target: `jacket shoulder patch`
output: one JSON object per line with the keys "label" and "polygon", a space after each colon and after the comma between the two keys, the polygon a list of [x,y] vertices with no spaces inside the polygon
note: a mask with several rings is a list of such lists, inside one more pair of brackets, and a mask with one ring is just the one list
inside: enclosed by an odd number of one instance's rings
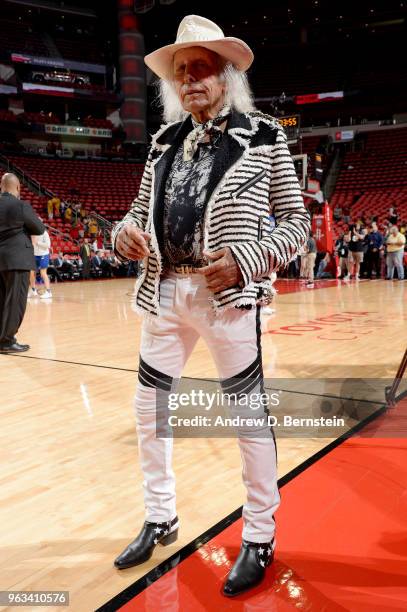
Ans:
{"label": "jacket shoulder patch", "polygon": [[277,126],[271,125],[267,122],[259,121],[258,128],[254,135],[251,137],[250,148],[258,147],[262,145],[275,145],[279,128]]}
{"label": "jacket shoulder patch", "polygon": [[276,117],[270,115],[262,112],[260,111],[252,111],[247,114],[251,117],[257,117],[258,119],[268,123],[268,124],[277,128],[281,125]]}

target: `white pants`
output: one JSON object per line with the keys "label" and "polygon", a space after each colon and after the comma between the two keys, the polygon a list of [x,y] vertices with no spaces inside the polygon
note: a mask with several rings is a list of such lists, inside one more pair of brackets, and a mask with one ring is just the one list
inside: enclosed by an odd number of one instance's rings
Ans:
{"label": "white pants", "polygon": [[[173,441],[171,437],[156,437],[156,402],[157,386],[172,384],[173,379],[179,379],[184,366],[200,336],[204,339],[214,360],[221,380],[249,373],[258,372],[261,389],[263,384],[261,357],[259,308],[245,309],[230,308],[221,313],[214,313],[208,299],[211,295],[204,277],[198,274],[183,275],[170,272],[160,282],[160,317],[143,319],[140,353],[139,379],[135,399],[140,462],[144,479],[143,486],[147,520],[153,522],[165,522],[173,519],[176,514],[175,480],[172,465]],[[238,439],[243,465],[243,481],[247,491],[247,500],[243,508],[243,538],[253,542],[268,542],[274,537],[275,524],[273,515],[280,502],[277,480],[276,449],[273,434],[267,426],[251,437],[239,435]]]}

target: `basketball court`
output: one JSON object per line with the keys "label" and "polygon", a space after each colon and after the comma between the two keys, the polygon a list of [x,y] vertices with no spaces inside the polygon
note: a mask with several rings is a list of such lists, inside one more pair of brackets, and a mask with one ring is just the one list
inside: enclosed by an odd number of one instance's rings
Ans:
{"label": "basketball court", "polygon": [[[145,517],[132,401],[137,378],[140,319],[133,309],[131,279],[56,284],[52,300],[31,299],[19,337],[33,347],[25,355],[1,355],[3,458],[1,522],[4,527],[1,580],[3,590],[70,590],[70,608],[78,612],[96,610],[210,609],[241,609],[285,610],[294,605],[317,610],[369,610],[377,596],[380,610],[402,610],[406,579],[402,572],[398,534],[405,512],[407,430],[401,403],[397,409],[402,418],[382,439],[380,427],[361,441],[358,437],[278,437],[280,487],[284,503],[277,514],[277,555],[265,587],[229,602],[220,596],[220,585],[236,555],[241,526],[240,509],[244,496],[237,440],[229,438],[176,438],[174,458],[181,529],[178,541],[167,547],[157,547],[150,562],[121,572],[113,568],[113,560],[136,534]],[[326,401],[350,400],[353,410],[345,409],[346,432],[363,431],[367,422],[385,425],[398,411],[383,412],[384,388],[395,375],[406,345],[407,286],[399,281],[344,282],[333,280],[316,282],[314,289],[306,289],[299,281],[278,280],[274,314],[262,317],[262,341],[265,378],[294,397],[296,409],[301,411],[301,398],[323,412]],[[182,375],[188,379],[216,378],[216,371],[205,345],[199,341]],[[359,388],[350,394],[348,380],[359,379]],[[407,386],[403,381],[398,392],[403,393]]]}
{"label": "basketball court", "polygon": [[[199,7],[186,0],[89,0],[82,2],[0,0],[0,178],[11,172],[0,198],[27,201],[46,227],[51,243],[39,257],[52,280],[52,299],[30,296],[21,328],[6,335],[3,320],[11,320],[25,300],[25,288],[14,302],[0,296],[0,380],[2,433],[0,611],[15,609],[84,612],[372,612],[400,612],[407,609],[407,249],[407,123],[405,67],[400,50],[405,39],[405,3],[370,0],[352,4],[328,2],[263,2],[235,5],[208,0]],[[250,489],[265,500],[271,482],[276,500],[274,446],[248,469],[250,452],[240,451],[235,429],[186,426],[172,427],[179,531],[165,501],[155,504],[162,513],[154,517],[143,495],[143,479],[160,472],[160,485],[148,484],[157,500],[173,494],[163,475],[169,449],[155,452],[158,394],[169,382],[177,351],[159,349],[141,364],[144,390],[158,393],[138,402],[139,418],[150,413],[148,448],[151,459],[139,458],[134,399],[138,376],[142,320],[135,302],[135,275],[145,274],[137,302],[153,312],[161,267],[195,263],[188,254],[168,259],[198,231],[205,244],[247,251],[247,257],[226,266],[239,275],[227,284],[229,305],[240,290],[243,309],[268,296],[264,281],[276,271],[275,299],[262,309],[249,343],[257,358],[240,366],[237,390],[252,377],[260,388],[278,401],[268,406],[277,445],[280,504],[276,513],[276,553],[260,584],[231,598],[223,588],[242,545],[242,506]],[[201,338],[183,370],[180,391],[222,391],[213,357]],[[139,207],[136,224],[152,232],[151,251],[140,268],[114,229],[134,205]],[[251,568],[264,573],[272,530],[265,537],[257,508],[266,506],[271,527],[271,502],[251,505],[257,531],[242,547],[252,553]],[[217,363],[245,356],[242,326],[239,339],[229,325],[210,327],[212,346],[225,350]],[[5,262],[19,237],[7,218],[0,230]],[[144,539],[135,556],[133,545],[121,571],[113,563],[143,528]],[[155,327],[141,349],[146,351],[171,325],[172,309],[168,306],[168,328]],[[165,123],[192,114],[182,126],[150,139]],[[22,278],[23,265],[3,264],[0,251],[0,273]],[[190,294],[184,300],[200,325],[198,300]],[[23,219],[18,230],[29,249],[31,232]],[[240,564],[240,579],[250,581],[250,563]],[[199,169],[184,166],[210,151]],[[191,401],[175,415],[194,416]],[[254,313],[233,310],[239,323]],[[208,199],[221,205],[206,215]],[[251,278],[237,284],[247,266]],[[10,192],[17,177],[22,191]],[[193,106],[212,92],[204,106]]]}

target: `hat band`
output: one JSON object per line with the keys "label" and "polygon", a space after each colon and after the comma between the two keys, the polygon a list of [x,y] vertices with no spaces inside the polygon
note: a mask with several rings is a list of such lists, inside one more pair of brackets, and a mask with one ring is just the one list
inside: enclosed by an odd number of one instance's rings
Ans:
{"label": "hat band", "polygon": [[195,34],[190,34],[180,37],[177,39],[175,44],[182,43],[186,43],[202,41],[202,42],[206,41],[208,42],[210,41],[221,40],[219,37],[215,38],[213,36],[205,34],[199,34],[193,33]]}

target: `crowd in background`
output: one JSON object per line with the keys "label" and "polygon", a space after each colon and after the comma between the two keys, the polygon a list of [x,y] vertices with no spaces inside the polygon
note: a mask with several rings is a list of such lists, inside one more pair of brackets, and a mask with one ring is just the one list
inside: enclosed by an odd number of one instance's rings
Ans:
{"label": "crowd in background", "polygon": [[[85,238],[78,256],[60,252],[56,254],[52,254],[52,241],[51,241],[49,261],[47,269],[47,274],[51,282],[110,278],[136,276],[138,271],[136,262],[124,263],[119,261],[111,250],[107,249],[95,249],[88,242]],[[37,281],[42,284],[44,275],[38,276],[39,270],[37,273]],[[29,297],[35,297],[34,291],[30,291]],[[35,280],[32,285],[35,290]]]}
{"label": "crowd in background", "polygon": [[397,207],[391,206],[383,223],[379,225],[379,220],[376,215],[368,219],[362,216],[349,224],[347,229],[339,237],[335,246],[342,278],[384,278],[390,280],[394,278],[401,280],[405,278],[404,268],[406,264],[406,241],[407,223],[399,219]]}
{"label": "crowd in background", "polygon": [[85,248],[84,243],[79,256],[74,256],[60,252],[56,256],[51,258],[48,273],[52,281],[59,282],[66,280],[82,280],[134,276],[135,272],[129,264],[122,263],[116,258],[111,250],[98,250],[95,252],[91,250],[88,256],[84,254]]}
{"label": "crowd in background", "polygon": [[49,198],[47,202],[47,207],[48,221],[58,217],[71,226],[69,232],[71,239],[77,241],[86,238],[94,241],[100,234],[100,229],[96,217],[88,212],[80,201],[79,193],[73,193],[69,198],[62,200],[56,196]]}
{"label": "crowd in background", "polygon": [[[377,217],[351,219],[350,210],[337,207],[333,210],[335,220],[342,220],[347,225],[336,241],[334,253],[318,252],[316,240],[312,233],[301,251],[280,276],[304,279],[311,288],[315,279],[325,279],[338,277],[343,280],[384,278],[390,280],[394,278],[402,280],[406,277],[407,257],[406,247],[407,225],[405,221],[400,223],[396,207],[390,207],[387,219],[379,226]],[[47,203],[48,219],[59,217],[71,223],[70,238],[80,243],[79,257],[60,253],[50,261],[50,276],[52,280],[67,280],[98,278],[111,278],[115,276],[138,276],[138,262],[124,264],[117,259],[111,251],[105,248],[102,232],[96,219],[88,214],[80,202],[78,190],[72,185],[70,189],[70,199],[63,201],[56,196],[49,199]]]}
{"label": "crowd in background", "polygon": [[296,259],[291,262],[286,273],[287,277],[305,279],[311,287],[315,278],[335,278],[338,266],[339,278],[345,280],[374,279],[405,280],[407,271],[407,253],[406,248],[407,222],[403,221],[399,222],[399,216],[396,207],[390,207],[386,221],[379,226],[377,217],[351,219],[349,209],[343,210],[338,207],[334,211],[334,219],[344,221],[347,225],[336,240],[334,253],[318,252],[315,238],[311,233],[307,242],[303,249]]}

